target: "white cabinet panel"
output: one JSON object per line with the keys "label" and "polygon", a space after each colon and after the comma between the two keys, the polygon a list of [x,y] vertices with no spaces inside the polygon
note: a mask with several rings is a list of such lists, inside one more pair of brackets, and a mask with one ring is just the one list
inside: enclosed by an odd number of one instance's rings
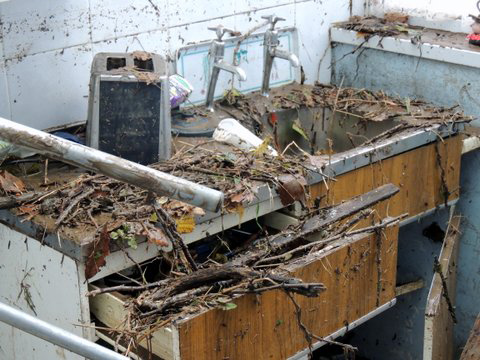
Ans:
{"label": "white cabinet panel", "polygon": [[42,1],[16,0],[0,4],[0,11],[5,55],[7,59],[24,57],[26,55],[83,44],[90,40],[89,11],[89,5],[88,0],[56,0]]}

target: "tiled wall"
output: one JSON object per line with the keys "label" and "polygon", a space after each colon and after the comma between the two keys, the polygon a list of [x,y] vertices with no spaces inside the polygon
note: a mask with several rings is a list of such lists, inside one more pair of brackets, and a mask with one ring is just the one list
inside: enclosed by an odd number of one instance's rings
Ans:
{"label": "tiled wall", "polygon": [[362,14],[364,10],[364,0],[209,0],[186,0],[182,1],[164,0],[51,0],[47,1],[13,0],[0,3],[0,116],[37,128],[44,128],[86,119],[90,65],[95,53],[100,52],[145,50],[171,56],[175,54],[175,50],[189,43],[211,39],[213,34],[206,27],[220,24],[244,32],[263,20],[260,16],[274,13],[287,19],[281,26],[297,26],[299,35],[299,54],[308,82],[312,83],[317,80],[330,81],[329,54],[327,47],[329,42],[328,29],[331,22],[346,20],[352,14]]}

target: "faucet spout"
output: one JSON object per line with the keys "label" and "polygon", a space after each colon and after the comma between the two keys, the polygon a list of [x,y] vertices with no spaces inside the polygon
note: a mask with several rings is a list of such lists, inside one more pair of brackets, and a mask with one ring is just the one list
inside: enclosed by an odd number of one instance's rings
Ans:
{"label": "faucet spout", "polygon": [[245,71],[241,68],[237,66],[230,64],[226,62],[223,59],[219,61],[213,66],[220,68],[218,69],[224,70],[231,73],[235,75],[239,78],[240,81],[246,81],[247,77]]}
{"label": "faucet spout", "polygon": [[294,54],[281,48],[278,33],[274,28],[276,22],[283,19],[271,16],[265,18],[271,22],[271,29],[266,31],[264,37],[264,59],[263,78],[261,90],[261,94],[266,97],[269,97],[270,77],[274,58],[279,58],[290,61],[291,66],[296,68],[300,66],[300,62],[297,56]]}
{"label": "faucet spout", "polygon": [[300,66],[300,62],[297,56],[294,54],[279,48],[275,48],[274,50],[273,48],[273,57],[277,57],[283,59],[288,60],[293,67],[296,68]]}

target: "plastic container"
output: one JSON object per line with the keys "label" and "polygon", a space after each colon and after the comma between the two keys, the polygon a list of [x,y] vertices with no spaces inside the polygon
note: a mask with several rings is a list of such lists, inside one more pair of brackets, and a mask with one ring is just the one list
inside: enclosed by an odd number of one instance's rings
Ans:
{"label": "plastic container", "polygon": [[[263,140],[258,137],[242,125],[236,120],[232,118],[228,118],[221,121],[213,134],[213,138],[217,141],[227,143],[232,145],[240,149],[248,151],[255,149],[262,144]],[[270,146],[268,146],[268,150],[270,154],[274,156],[278,156],[277,151]]]}
{"label": "plastic container", "polygon": [[172,109],[179,106],[181,103],[185,102],[190,95],[193,91],[193,86],[184,78],[177,74],[169,76],[170,90],[170,103]]}

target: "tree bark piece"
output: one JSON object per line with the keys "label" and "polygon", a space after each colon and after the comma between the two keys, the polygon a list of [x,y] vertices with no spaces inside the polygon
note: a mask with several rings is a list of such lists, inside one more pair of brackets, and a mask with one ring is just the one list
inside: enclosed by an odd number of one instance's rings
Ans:
{"label": "tree bark piece", "polygon": [[295,245],[298,240],[317,232],[326,227],[334,223],[342,220],[379,202],[387,199],[398,193],[399,188],[392,184],[386,184],[364,194],[355,197],[341,204],[331,207],[326,214],[318,215],[311,218],[305,221],[298,231],[294,233],[280,233],[269,239],[258,240],[256,244],[270,244],[259,249],[259,247],[248,250],[244,254],[231,261],[236,266],[241,266],[250,265],[256,262],[270,253],[277,253],[281,250]]}
{"label": "tree bark piece", "polygon": [[307,220],[302,226],[299,233],[284,235],[279,235],[270,242],[273,250],[277,250],[287,246],[300,237],[305,237],[314,233],[334,223],[342,220],[381,201],[388,199],[399,192],[399,188],[392,184],[386,184],[364,194],[355,197],[343,203],[333,207],[324,215],[315,216]]}
{"label": "tree bark piece", "polygon": [[16,207],[28,202],[31,202],[37,200],[49,192],[29,192],[19,196],[8,196],[0,197],[0,209],[7,209]]}

